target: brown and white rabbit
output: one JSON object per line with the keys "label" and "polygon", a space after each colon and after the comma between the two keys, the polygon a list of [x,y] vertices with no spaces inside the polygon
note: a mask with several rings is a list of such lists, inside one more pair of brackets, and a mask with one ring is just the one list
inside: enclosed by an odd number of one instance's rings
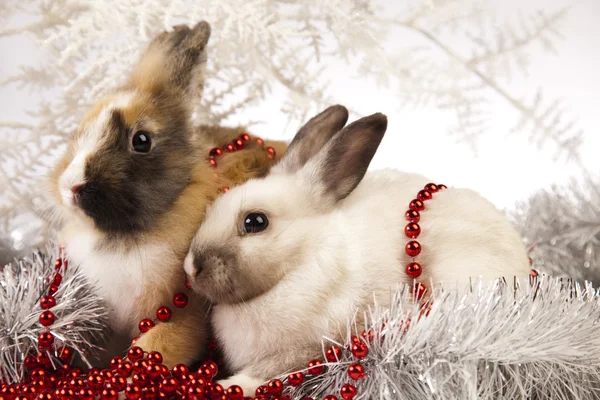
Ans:
{"label": "brown and white rabbit", "polygon": [[[160,323],[139,339],[137,345],[148,351],[160,351],[167,366],[190,362],[201,356],[205,343],[206,304],[197,296],[192,296],[185,310],[172,307],[173,294],[184,290],[185,276],[182,267],[189,245],[205,214],[205,207],[216,198],[219,188],[240,183],[251,177],[265,175],[272,162],[260,146],[247,143],[246,149],[219,158],[217,169],[210,168],[207,157],[209,149],[237,137],[243,130],[202,127],[198,130],[191,125],[191,107],[200,97],[206,59],[205,48],[210,35],[210,26],[204,21],[191,28],[179,26],[156,37],[149,45],[131,76],[123,86],[96,104],[85,117],[52,175],[52,191],[58,203],[63,225],[59,237],[72,263],[80,266],[84,274],[97,285],[97,290],[109,306],[112,334],[105,357],[112,357],[125,350],[139,333],[138,324],[142,318],[154,318],[158,306],[170,305],[174,315],[169,322]],[[286,144],[268,142],[282,155]]]}
{"label": "brown and white rabbit", "polygon": [[[311,359],[320,357],[323,336],[343,340],[357,308],[362,314],[375,299],[384,307],[389,305],[391,291],[399,284],[412,282],[404,268],[411,260],[405,252],[405,211],[409,203],[430,180],[423,176],[388,169],[365,174],[387,127],[387,118],[380,113],[363,118],[343,128],[349,115],[344,107],[334,106],[312,119],[298,132],[281,161],[265,178],[251,180],[231,190],[212,204],[203,223],[193,241],[184,265],[193,289],[213,302],[212,324],[234,376],[222,382],[223,386],[240,385],[248,396],[267,380],[285,372],[304,368]],[[472,278],[527,277],[529,270],[528,258],[520,237],[505,217],[489,202],[471,190],[453,188],[438,193],[428,203],[420,221],[422,232],[419,239],[425,250],[418,257],[424,268],[418,281],[465,285]]]}

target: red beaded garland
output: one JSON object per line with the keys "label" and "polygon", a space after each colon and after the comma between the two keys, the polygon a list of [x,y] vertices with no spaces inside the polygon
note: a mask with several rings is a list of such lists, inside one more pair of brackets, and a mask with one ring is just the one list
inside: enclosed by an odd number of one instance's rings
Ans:
{"label": "red beaded garland", "polygon": [[327,361],[331,362],[335,362],[341,359],[342,354],[342,350],[338,347],[337,346],[333,346],[329,348],[328,348],[326,352],[326,357]]}
{"label": "red beaded garland", "polygon": [[368,347],[366,343],[362,341],[357,342],[359,343],[354,343],[351,350],[352,354],[357,358],[361,359],[366,357],[368,354]]}
{"label": "red beaded garland", "polygon": [[215,147],[216,148],[212,148],[209,153],[209,157],[217,157],[222,155],[223,153],[222,149]]}
{"label": "red beaded garland", "polygon": [[185,307],[188,303],[188,298],[186,294],[181,292],[174,294],[173,301],[173,303],[176,307],[181,308]]}
{"label": "red beaded garland", "polygon": [[422,268],[420,264],[416,262],[410,262],[406,267],[406,273],[413,278],[416,278],[420,276],[422,272]]}
{"label": "red beaded garland", "polygon": [[416,223],[408,223],[405,228],[405,232],[406,236],[410,238],[415,239],[420,235],[421,231],[420,225]]}
{"label": "red beaded garland", "polygon": [[405,248],[406,254],[412,257],[415,257],[421,253],[422,248],[419,242],[414,240],[408,242]]}
{"label": "red beaded garland", "polygon": [[354,380],[358,380],[362,378],[364,376],[365,372],[364,367],[360,364],[356,363],[351,365],[348,368],[348,373],[350,377]]}
{"label": "red beaded garland", "polygon": [[46,331],[39,334],[38,339],[38,344],[42,349],[50,347],[53,344],[54,340],[54,336],[51,332]]}
{"label": "red beaded garland", "polygon": [[171,318],[172,312],[170,308],[165,306],[160,306],[162,307],[158,308],[156,313],[157,319],[164,322],[169,320]]}
{"label": "red beaded garland", "polygon": [[419,300],[423,297],[427,290],[427,288],[421,283],[416,283],[413,287],[411,293],[416,296],[418,300]]}
{"label": "red beaded garland", "polygon": [[228,399],[231,400],[242,400],[244,399],[244,395],[243,391],[241,387],[236,385],[233,385],[228,388],[227,387],[226,394]]}
{"label": "red beaded garland", "polygon": [[323,398],[325,400],[338,400],[336,396],[332,395],[328,395]]}
{"label": "red beaded garland", "polygon": [[320,375],[324,370],[324,366],[323,366],[321,361],[319,360],[312,360],[308,363],[308,367],[307,371],[312,375]]}
{"label": "red beaded garland", "polygon": [[139,324],[139,329],[142,333],[146,333],[147,332],[153,327],[154,327],[154,323],[152,320],[145,318],[147,319],[142,319]]}
{"label": "red beaded garland", "polygon": [[417,199],[413,199],[409,204],[409,208],[412,210],[419,211],[419,212],[424,210],[425,208],[424,204],[421,200]]}
{"label": "red beaded garland", "polygon": [[433,183],[428,183],[430,184],[425,185],[425,190],[426,190],[432,193],[436,193],[439,190],[438,185],[437,185]]}
{"label": "red beaded garland", "polygon": [[420,190],[417,195],[417,199],[421,200],[422,201],[426,201],[432,199],[432,194],[427,190]]}
{"label": "red beaded garland", "polygon": [[300,372],[289,374],[287,379],[289,384],[292,386],[297,386],[301,385],[304,380],[304,374]]}
{"label": "red beaded garland", "polygon": [[251,138],[249,134],[245,133],[242,134],[238,137],[244,141],[249,141]]}
{"label": "red beaded garland", "polygon": [[268,390],[271,395],[278,395],[282,393],[283,391],[283,383],[278,379],[274,379],[267,383]]}
{"label": "red beaded garland", "polygon": [[345,384],[341,387],[340,391],[341,397],[345,400],[349,400],[353,399],[356,395],[357,391],[354,385],[350,384]]}
{"label": "red beaded garland", "polygon": [[51,311],[47,310],[45,311],[44,311],[40,314],[39,319],[40,324],[46,327],[52,325],[55,321],[55,316]]}
{"label": "red beaded garland", "polygon": [[210,158],[209,161],[210,166],[214,168],[218,167],[217,166],[217,163],[215,159],[214,158]]}
{"label": "red beaded garland", "polygon": [[419,211],[413,210],[414,209],[410,209],[406,211],[405,216],[406,220],[410,221],[408,222],[418,223],[420,220],[420,215]]}
{"label": "red beaded garland", "polygon": [[230,152],[235,152],[235,147],[232,143],[228,143],[230,144],[227,144],[224,148],[225,151]]}

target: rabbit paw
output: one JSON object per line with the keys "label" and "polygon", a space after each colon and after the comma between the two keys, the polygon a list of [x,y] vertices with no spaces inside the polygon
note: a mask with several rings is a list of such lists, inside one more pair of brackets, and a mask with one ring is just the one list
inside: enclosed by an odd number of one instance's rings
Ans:
{"label": "rabbit paw", "polygon": [[240,386],[244,392],[244,396],[251,397],[255,397],[256,389],[264,383],[262,379],[253,378],[243,373],[242,373],[231,376],[230,378],[216,382],[221,385],[226,389],[234,385]]}

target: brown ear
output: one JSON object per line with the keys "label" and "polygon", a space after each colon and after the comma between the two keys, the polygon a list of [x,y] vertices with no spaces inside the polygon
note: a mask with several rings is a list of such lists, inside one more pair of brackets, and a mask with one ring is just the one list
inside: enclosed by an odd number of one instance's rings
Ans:
{"label": "brown ear", "polygon": [[374,156],[387,128],[387,117],[380,112],[353,122],[340,131],[306,166],[302,172],[306,172],[310,182],[319,184],[323,189],[323,194],[335,202],[346,197],[353,191],[363,178],[371,161]]}
{"label": "brown ear", "polygon": [[335,105],[330,107],[311,119],[299,130],[290,144],[280,163],[274,169],[291,173],[296,171],[306,164],[309,159],[319,152],[332,137],[343,128],[348,118],[348,112],[346,108],[340,105]]}
{"label": "brown ear", "polygon": [[152,40],[142,55],[130,78],[128,85],[149,93],[156,94],[174,90],[183,91],[190,101],[195,102],[201,97],[204,81],[204,73],[206,62],[206,45],[209,39],[211,31],[210,26],[207,22],[201,21],[192,28],[185,25],[175,26],[172,31],[161,33]]}

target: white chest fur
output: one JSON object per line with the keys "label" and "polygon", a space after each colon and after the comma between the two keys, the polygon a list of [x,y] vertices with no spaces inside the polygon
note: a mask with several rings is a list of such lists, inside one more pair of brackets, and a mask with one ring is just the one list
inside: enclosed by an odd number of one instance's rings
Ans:
{"label": "white chest fur", "polygon": [[63,230],[62,241],[66,247],[67,254],[72,264],[79,266],[85,275],[97,289],[97,293],[103,298],[109,308],[111,327],[117,331],[124,333],[130,331],[135,323],[135,309],[138,296],[142,293],[146,282],[156,282],[161,280],[161,268],[151,268],[155,266],[159,266],[169,251],[169,247],[165,245],[149,244],[134,246],[127,250],[98,250],[96,246],[101,239],[99,233],[93,230],[79,227],[73,234],[70,229]]}

